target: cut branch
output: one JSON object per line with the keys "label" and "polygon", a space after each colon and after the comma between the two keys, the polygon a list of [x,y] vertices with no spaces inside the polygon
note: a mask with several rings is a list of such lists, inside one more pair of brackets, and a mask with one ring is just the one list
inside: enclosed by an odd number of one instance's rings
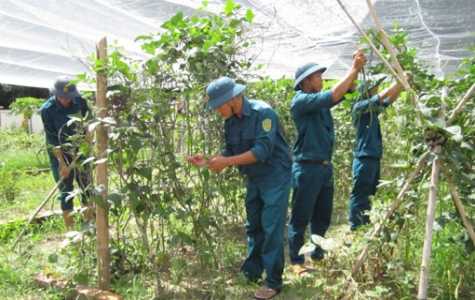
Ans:
{"label": "cut branch", "polygon": [[371,2],[371,0],[366,0],[368,7],[373,18],[376,26],[381,36],[382,42],[386,48],[390,55],[394,64],[399,75],[398,81],[404,86],[406,91],[410,94],[411,89],[403,70],[387,37],[386,33],[383,29],[378,17],[375,11],[374,7]]}
{"label": "cut branch", "polygon": [[389,63],[382,55],[374,45],[369,38],[362,29],[356,22],[349,13],[346,8],[341,1],[342,0],[337,0],[337,1],[342,8],[345,13],[356,28],[360,34],[364,37],[370,47],[377,55],[381,60],[391,75],[400,83],[404,85],[406,90],[410,89],[410,87],[406,87],[403,82],[399,75],[396,73]]}

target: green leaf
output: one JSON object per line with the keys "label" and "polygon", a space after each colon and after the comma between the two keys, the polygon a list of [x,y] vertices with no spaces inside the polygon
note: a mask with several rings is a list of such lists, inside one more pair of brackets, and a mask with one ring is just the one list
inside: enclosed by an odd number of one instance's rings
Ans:
{"label": "green leaf", "polygon": [[300,255],[304,254],[309,253],[315,250],[316,246],[316,245],[312,243],[308,243],[304,245],[303,245],[298,254]]}
{"label": "green leaf", "polygon": [[100,122],[93,122],[88,125],[88,130],[89,132],[93,132],[95,130],[96,126],[100,124]]}
{"label": "green leaf", "polygon": [[468,149],[472,151],[474,151],[475,149],[472,145],[466,142],[462,142],[461,147],[464,148]]}
{"label": "green leaf", "polygon": [[178,13],[171,18],[171,23],[176,26],[177,25],[181,24],[183,20],[183,12],[180,12]]}
{"label": "green leaf", "polygon": [[108,200],[112,202],[114,207],[116,208],[121,206],[123,199],[120,195],[116,193],[112,193],[112,194],[107,195]]}
{"label": "green leaf", "polygon": [[149,180],[151,180],[152,174],[152,169],[149,167],[144,167],[137,169],[138,176],[139,175]]}
{"label": "green leaf", "polygon": [[240,6],[236,4],[231,0],[227,0],[226,7],[225,5],[224,12],[226,16],[230,16],[232,14],[233,10],[240,7]]}
{"label": "green leaf", "polygon": [[48,262],[51,263],[57,263],[59,259],[59,256],[58,255],[54,253],[50,253],[48,256]]}
{"label": "green leaf", "polygon": [[453,136],[453,140],[457,143],[461,143],[463,140],[463,135],[459,134],[457,134]]}
{"label": "green leaf", "polygon": [[198,220],[201,226],[205,227],[203,228],[208,228],[210,225],[210,220],[208,216],[200,216]]}
{"label": "green leaf", "polygon": [[143,145],[141,141],[139,139],[132,137],[131,137],[130,141],[129,141],[132,148],[135,153],[136,153],[141,149]]}
{"label": "green leaf", "polygon": [[334,250],[336,248],[336,244],[335,240],[331,239],[325,239],[325,238],[318,235],[312,235],[311,238],[312,242],[321,247],[323,250],[330,251]]}
{"label": "green leaf", "polygon": [[104,204],[103,198],[101,194],[96,194],[94,197],[94,201],[99,207],[104,208],[106,207],[105,202]]}
{"label": "green leaf", "polygon": [[246,13],[246,17],[245,17],[248,22],[252,22],[255,16],[255,15],[251,9],[248,9]]}
{"label": "green leaf", "polygon": [[202,46],[203,51],[207,52],[210,47],[213,46],[213,42],[209,40],[206,40]]}
{"label": "green leaf", "polygon": [[94,161],[95,157],[90,157],[88,158],[81,163],[81,165],[85,165],[90,162],[93,161]]}
{"label": "green leaf", "polygon": [[460,135],[462,132],[462,130],[460,126],[452,126],[445,128],[445,130],[453,135]]}
{"label": "green leaf", "polygon": [[440,128],[441,129],[445,128],[445,120],[444,120],[440,118],[430,118],[428,121],[428,122],[430,129],[436,130]]}
{"label": "green leaf", "polygon": [[95,165],[99,164],[104,163],[109,159],[107,158],[104,158],[94,161],[94,164],[97,164]]}

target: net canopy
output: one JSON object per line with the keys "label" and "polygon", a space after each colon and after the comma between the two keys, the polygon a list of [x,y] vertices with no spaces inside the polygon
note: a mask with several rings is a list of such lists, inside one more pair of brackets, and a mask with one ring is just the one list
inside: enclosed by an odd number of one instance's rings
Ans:
{"label": "net canopy", "polygon": [[[85,58],[95,53],[96,46],[101,38],[106,37],[109,45],[115,42],[126,49],[128,56],[142,56],[140,46],[133,41],[137,36],[160,33],[160,25],[181,10],[187,17],[197,14],[196,8],[203,6],[201,0],[65,0],[0,0],[0,83],[14,85],[38,87],[49,87],[57,75],[66,74],[73,76],[89,71]],[[257,41],[250,50],[258,55],[257,62],[264,65],[263,74],[276,78],[284,76],[292,77],[298,66],[309,61],[328,67],[325,77],[336,79],[343,77],[351,64],[351,55],[360,39],[360,34],[347,16],[337,0],[233,0],[244,9],[251,9],[255,14],[253,34]],[[394,23],[407,32],[410,47],[417,49],[420,60],[432,66],[431,72],[439,77],[453,75],[463,58],[472,57],[473,53],[467,48],[475,45],[475,0],[371,0],[385,32],[394,29]],[[362,29],[375,28],[375,23],[365,0],[341,0],[349,13]],[[209,0],[207,13],[219,13],[227,1]]]}

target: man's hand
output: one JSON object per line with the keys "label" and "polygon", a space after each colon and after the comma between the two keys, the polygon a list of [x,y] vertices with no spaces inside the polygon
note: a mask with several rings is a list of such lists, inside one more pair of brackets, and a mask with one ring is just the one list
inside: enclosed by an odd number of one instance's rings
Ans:
{"label": "man's hand", "polygon": [[70,173],[70,169],[68,165],[65,163],[60,163],[60,178],[68,178]]}
{"label": "man's hand", "polygon": [[202,154],[196,154],[196,155],[185,158],[185,161],[192,163],[195,166],[200,167],[206,164],[207,160]]}
{"label": "man's hand", "polygon": [[366,64],[367,60],[365,56],[364,52],[362,49],[358,49],[357,51],[353,53],[353,67],[358,70],[361,70],[364,66]]}
{"label": "man's hand", "polygon": [[219,156],[210,160],[209,165],[208,163],[208,168],[212,171],[218,172],[224,169],[229,166],[228,162],[228,158],[223,156]]}

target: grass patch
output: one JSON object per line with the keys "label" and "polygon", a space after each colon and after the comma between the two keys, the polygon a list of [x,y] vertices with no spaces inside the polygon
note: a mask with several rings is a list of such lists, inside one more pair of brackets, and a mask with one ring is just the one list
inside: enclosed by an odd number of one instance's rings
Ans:
{"label": "grass patch", "polygon": [[1,157],[0,161],[2,165],[2,168],[17,173],[26,170],[32,170],[50,168],[49,160],[47,155],[45,151],[41,149],[36,153],[32,150],[19,149],[12,151],[6,151],[0,152]]}

